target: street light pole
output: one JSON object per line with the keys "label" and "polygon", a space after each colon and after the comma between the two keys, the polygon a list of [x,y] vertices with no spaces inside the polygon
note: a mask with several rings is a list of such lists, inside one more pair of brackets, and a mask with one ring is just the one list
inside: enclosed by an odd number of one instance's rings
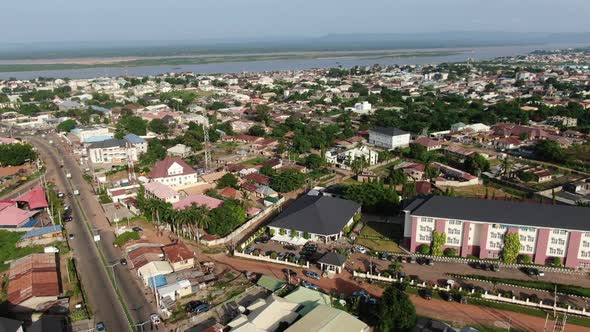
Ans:
{"label": "street light pole", "polygon": [[148,321],[150,320],[146,321],[132,325],[135,327],[140,327],[141,331],[142,332],[144,331],[143,326],[151,321]]}
{"label": "street light pole", "polygon": [[114,267],[120,264],[120,262],[117,262],[110,265],[105,265],[105,267],[110,268],[112,268],[111,269],[113,276],[115,285],[115,289],[118,289],[117,283],[116,276],[114,269]]}

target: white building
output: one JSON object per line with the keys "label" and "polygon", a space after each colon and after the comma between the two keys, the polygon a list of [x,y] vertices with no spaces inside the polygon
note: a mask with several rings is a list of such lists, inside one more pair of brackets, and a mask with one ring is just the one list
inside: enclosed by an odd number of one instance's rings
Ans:
{"label": "white building", "polygon": [[101,126],[92,126],[94,127],[80,128],[76,128],[71,131],[73,133],[80,139],[80,141],[84,143],[89,142],[96,142],[105,139],[112,138],[113,134],[109,132],[109,128]]}
{"label": "white building", "polygon": [[121,139],[109,139],[91,144],[88,148],[88,153],[92,162],[95,163],[107,163],[120,164],[125,163],[129,160],[138,161],[138,156],[137,149],[125,140]]}
{"label": "white building", "polygon": [[349,168],[351,162],[359,158],[362,158],[366,161],[367,165],[373,165],[377,164],[378,160],[378,152],[371,149],[366,146],[361,146],[361,147],[348,150],[340,152],[334,151],[330,151],[326,152],[326,160],[328,164],[335,165],[341,168]]}
{"label": "white building", "polygon": [[365,101],[361,103],[357,103],[354,105],[354,109],[353,112],[360,114],[366,114],[371,113],[372,109],[372,105],[369,102]]}
{"label": "white building", "polygon": [[409,146],[410,140],[410,133],[401,130],[396,128],[386,127],[375,127],[369,130],[369,143],[377,146],[385,148],[390,150]]}
{"label": "white building", "polygon": [[197,172],[179,157],[167,158],[161,161],[158,161],[150,173],[150,178],[155,181],[165,184],[175,189],[182,189],[200,184]]}

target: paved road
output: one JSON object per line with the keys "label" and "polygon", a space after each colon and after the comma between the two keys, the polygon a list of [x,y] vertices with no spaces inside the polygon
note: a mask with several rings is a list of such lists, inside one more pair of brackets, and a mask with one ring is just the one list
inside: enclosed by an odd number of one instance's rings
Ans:
{"label": "paved road", "polygon": [[[74,199],[70,197],[66,199],[67,204],[71,206],[75,221],[65,224],[67,232],[75,236],[74,240],[68,240],[70,245],[73,250],[83,287],[88,295],[88,301],[96,322],[103,321],[109,330],[120,331],[130,331],[130,327],[121,305],[100,259],[99,253],[93,242],[93,238],[88,229],[82,221],[82,212],[78,205],[74,203]],[[71,192],[68,188],[68,183],[64,173],[58,165],[58,152],[43,140],[38,138],[30,138],[31,143],[37,146],[41,155],[45,162],[48,170],[47,177],[48,181],[53,181],[60,190],[67,192]]]}
{"label": "paved road", "polygon": [[[83,174],[81,169],[71,154],[65,152],[59,145],[59,139],[56,135],[53,140],[61,152],[58,154],[64,159],[64,167],[72,174],[71,181],[80,190],[80,202],[84,210],[85,215],[92,228],[97,230],[101,237],[99,244],[105,257],[105,260],[111,264],[117,263],[123,255],[121,251],[112,245],[115,238],[115,234],[106,217],[96,197],[92,192],[92,188],[83,178]],[[149,320],[149,315],[157,311],[153,300],[149,301],[147,299],[152,299],[153,295],[149,292],[140,284],[135,271],[128,266],[117,265],[113,267],[116,278],[116,283],[133,319],[134,323],[141,323]]]}

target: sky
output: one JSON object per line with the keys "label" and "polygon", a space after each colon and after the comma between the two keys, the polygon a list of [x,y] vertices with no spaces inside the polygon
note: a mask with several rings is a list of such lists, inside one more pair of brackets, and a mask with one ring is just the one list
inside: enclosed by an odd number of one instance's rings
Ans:
{"label": "sky", "polygon": [[207,40],[224,39],[238,40],[251,38],[290,37],[310,37],[342,33],[400,33],[454,31],[553,32],[590,32],[588,21],[590,10],[590,0],[93,0],[26,0],[12,1],[4,0],[0,12],[0,46],[4,43],[68,42],[89,41]]}

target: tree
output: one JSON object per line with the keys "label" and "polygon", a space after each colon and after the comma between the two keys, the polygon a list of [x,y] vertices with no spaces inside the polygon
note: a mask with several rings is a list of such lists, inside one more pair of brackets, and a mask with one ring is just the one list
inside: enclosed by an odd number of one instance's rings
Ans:
{"label": "tree", "polygon": [[287,169],[277,174],[272,180],[271,184],[271,188],[278,192],[283,193],[289,192],[295,190],[299,188],[304,184],[305,180],[305,176],[296,169]]}
{"label": "tree", "polygon": [[235,201],[231,200],[226,200],[222,206],[211,210],[208,228],[209,233],[222,236],[227,235],[246,220],[246,214],[243,208]]}
{"label": "tree", "polygon": [[127,115],[122,117],[117,124],[117,137],[122,138],[126,133],[131,133],[135,134],[139,136],[145,136],[147,132],[147,126],[146,121],[139,117],[131,115]]}
{"label": "tree", "polygon": [[519,252],[521,247],[520,242],[520,238],[518,233],[512,232],[508,232],[504,237],[504,246],[502,252],[502,261],[507,264],[512,264],[516,263]]}
{"label": "tree", "polygon": [[379,330],[383,332],[412,331],[416,324],[416,314],[414,305],[406,294],[398,289],[396,285],[392,284],[386,288],[380,300],[378,309],[379,325]]}
{"label": "tree", "polygon": [[517,262],[520,264],[530,264],[532,263],[532,259],[531,256],[524,254],[520,254],[522,255],[518,255]]}
{"label": "tree", "polygon": [[446,242],[446,235],[444,232],[440,233],[438,231],[434,230],[432,234],[432,239],[433,237],[432,243],[431,254],[434,256],[442,256],[443,252],[442,248]]}
{"label": "tree", "polygon": [[542,160],[560,163],[566,162],[568,158],[565,151],[557,142],[548,140],[538,140],[535,146],[535,152],[537,157]]}
{"label": "tree", "polygon": [[6,144],[0,145],[0,166],[4,167],[7,166],[16,166],[24,164],[27,161],[34,161],[37,155],[34,150],[32,145],[19,143],[13,144]]}
{"label": "tree", "polygon": [[509,178],[511,175],[512,163],[508,157],[507,156],[502,159],[501,167],[502,173],[504,177]]}
{"label": "tree", "polygon": [[5,104],[10,102],[10,101],[9,97],[5,94],[4,93],[0,93],[0,104]]}
{"label": "tree", "polygon": [[405,173],[404,173],[402,169],[396,169],[392,166],[389,170],[389,174],[388,174],[387,178],[390,183],[391,184],[396,187],[399,185],[404,185],[407,181],[407,177]]}
{"label": "tree", "polygon": [[64,121],[63,121],[57,125],[56,129],[60,132],[69,132],[76,127],[76,121],[71,119],[69,119]]}
{"label": "tree", "polygon": [[307,156],[305,160],[305,166],[310,169],[315,170],[320,168],[324,166],[325,161],[320,155],[314,154],[312,153]]}
{"label": "tree", "polygon": [[444,256],[451,257],[456,257],[457,255],[457,249],[453,248],[448,248],[444,250]]}
{"label": "tree", "polygon": [[366,166],[366,161],[364,157],[358,157],[351,161],[350,162],[350,166],[353,173],[357,176],[363,172]]}
{"label": "tree", "polygon": [[273,177],[276,175],[276,171],[273,167],[269,165],[265,165],[264,167],[263,165],[259,171],[259,173],[266,176]]}
{"label": "tree", "polygon": [[562,261],[560,257],[552,257],[549,262],[551,266],[556,267],[561,267],[562,265]]}
{"label": "tree", "polygon": [[266,133],[265,128],[259,125],[253,125],[248,131],[249,135],[261,137],[265,135]]}
{"label": "tree", "polygon": [[225,173],[219,180],[217,186],[217,188],[234,187],[236,187],[238,180],[234,175],[230,173]]}
{"label": "tree", "polygon": [[169,128],[165,122],[161,119],[153,119],[149,122],[148,127],[148,129],[153,132],[158,133],[156,134],[167,135],[169,132]]}
{"label": "tree", "polygon": [[464,169],[468,172],[475,175],[479,176],[483,172],[489,171],[490,167],[490,163],[485,157],[478,153],[469,156],[465,159],[464,164]]}
{"label": "tree", "polygon": [[399,209],[399,197],[394,188],[384,186],[384,184],[380,181],[375,181],[371,182],[366,182],[356,185],[347,186],[344,192],[344,199],[352,200],[362,205],[363,211],[389,215],[395,215]]}

